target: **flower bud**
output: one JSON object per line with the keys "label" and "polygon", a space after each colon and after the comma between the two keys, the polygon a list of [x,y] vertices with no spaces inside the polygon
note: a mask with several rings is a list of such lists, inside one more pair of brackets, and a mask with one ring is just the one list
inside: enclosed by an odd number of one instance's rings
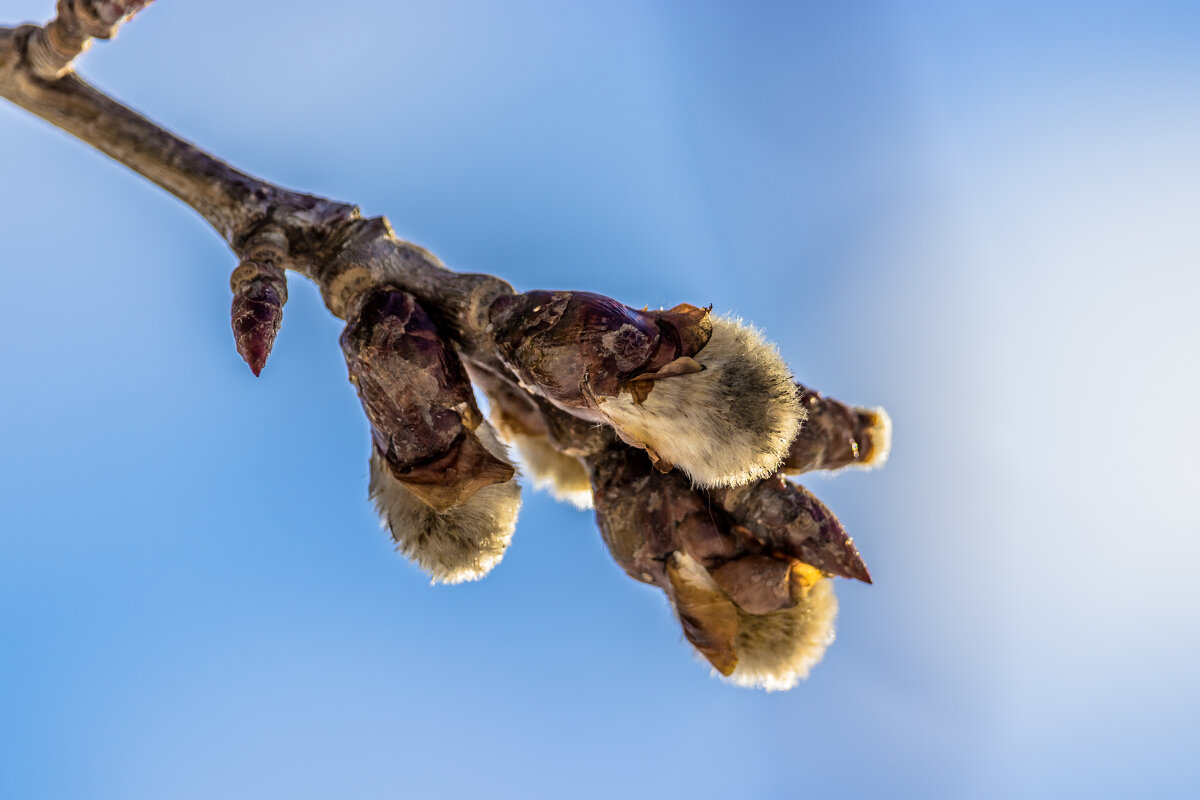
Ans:
{"label": "flower bud", "polygon": [[[646,455],[626,447],[616,446],[586,459],[592,479],[598,527],[614,560],[635,579],[661,587],[670,600],[687,639],[718,673],[739,684],[770,689],[790,688],[817,662],[832,639],[836,602],[824,571],[800,558],[798,545],[821,535],[832,538],[826,529],[837,521],[786,493],[796,504],[791,517],[782,515],[781,503],[771,489],[754,491],[750,486],[707,493],[694,489],[680,472],[661,473],[652,468]],[[769,518],[759,511],[764,505],[776,515],[770,519],[792,529],[765,536],[760,525]],[[815,560],[828,556],[818,547],[803,551]],[[721,499],[738,492],[745,496],[724,506]],[[835,560],[832,564],[846,572],[845,565]]]}
{"label": "flower bud", "polygon": [[852,407],[807,388],[797,385],[802,405],[807,415],[799,432],[789,447],[782,469],[791,475],[813,470],[834,470],[849,466],[872,468],[884,464],[889,456],[891,432],[891,420],[883,409],[866,409]]}
{"label": "flower bud", "polygon": [[281,325],[284,304],[287,299],[287,287],[284,270],[270,263],[250,260],[241,262],[231,277],[231,287],[234,293],[231,308],[231,322],[237,349],[255,376],[259,376],[268,358]]}
{"label": "flower bud", "polygon": [[712,319],[707,310],[685,304],[666,311],[637,311],[601,295],[579,292],[532,292],[498,298],[490,311],[499,356],[524,384],[564,410],[582,418],[611,425],[625,443],[646,450],[660,470],[678,466],[700,486],[736,485],[774,472],[796,434],[802,414],[789,372],[775,349],[756,330],[731,319]]}
{"label": "flower bud", "polygon": [[455,351],[444,341],[429,317],[409,294],[384,288],[370,290],[357,302],[341,340],[352,381],[356,386],[371,428],[374,445],[393,476],[433,509],[442,512],[462,503],[483,487],[512,480],[515,470],[503,454],[487,447],[476,434],[482,421],[463,367]]}

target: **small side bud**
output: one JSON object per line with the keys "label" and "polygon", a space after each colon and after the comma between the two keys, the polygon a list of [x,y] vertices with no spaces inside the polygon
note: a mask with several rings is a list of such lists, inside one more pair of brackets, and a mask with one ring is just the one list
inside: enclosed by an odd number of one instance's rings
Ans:
{"label": "small side bud", "polygon": [[341,340],[349,371],[370,424],[374,445],[395,478],[435,511],[443,512],[461,504],[485,487],[512,481],[516,471],[502,450],[487,445],[480,433],[482,419],[461,361],[411,294],[378,287],[363,294],[354,305]]}
{"label": "small side bud", "polygon": [[255,376],[259,376],[267,360],[282,322],[283,307],[287,300],[287,286],[284,270],[268,262],[247,260],[241,262],[230,278],[233,297],[231,308],[231,322],[237,349]]}
{"label": "small side bud", "polygon": [[756,330],[731,319],[713,319],[707,310],[685,304],[666,311],[636,311],[604,296],[578,292],[532,292],[501,297],[492,305],[491,316],[499,356],[526,386],[575,416],[611,425],[625,443],[645,450],[662,471],[678,465],[700,487],[735,485],[771,474],[778,467],[803,418],[790,373],[775,349]]}
{"label": "small side bud", "polygon": [[[476,491],[461,503],[443,511],[433,508],[395,476],[386,460],[377,450],[373,450],[370,463],[370,495],[382,520],[400,551],[428,574],[435,583],[457,583],[481,578],[500,562],[512,538],[520,505],[520,490],[515,480],[491,484]],[[503,458],[503,448],[488,423],[482,422],[478,429],[480,442]]]}
{"label": "small side bud", "polygon": [[891,420],[883,409],[868,409],[852,407],[807,388],[797,385],[806,418],[799,432],[790,445],[781,470],[792,475],[813,470],[835,470],[847,467],[874,468],[886,462],[890,450]]}

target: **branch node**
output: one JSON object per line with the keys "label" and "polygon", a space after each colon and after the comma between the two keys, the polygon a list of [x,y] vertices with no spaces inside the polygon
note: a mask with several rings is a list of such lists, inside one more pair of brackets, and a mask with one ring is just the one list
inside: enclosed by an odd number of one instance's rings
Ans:
{"label": "branch node", "polygon": [[147,4],[151,0],[58,0],[57,16],[43,27],[34,31],[27,43],[26,57],[34,75],[45,80],[57,80],[72,71],[73,61],[89,48],[93,38],[109,39],[114,36],[119,25],[126,19]]}

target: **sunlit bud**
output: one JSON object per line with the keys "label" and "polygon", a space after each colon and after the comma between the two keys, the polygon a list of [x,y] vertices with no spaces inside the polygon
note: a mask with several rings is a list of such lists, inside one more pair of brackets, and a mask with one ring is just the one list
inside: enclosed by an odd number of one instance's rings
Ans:
{"label": "sunlit bud", "polygon": [[231,288],[234,293],[231,308],[231,322],[237,349],[255,376],[259,375],[266,363],[282,321],[283,307],[287,299],[287,288],[284,270],[270,263],[247,260],[241,262],[231,277]]}
{"label": "sunlit bud", "polygon": [[503,453],[488,448],[476,434],[482,421],[467,376],[456,353],[443,339],[430,319],[409,294],[384,288],[369,290],[353,307],[341,339],[351,378],[356,387],[371,428],[374,445],[394,477],[434,510],[444,511],[462,503],[485,486],[511,481],[515,471]]}
{"label": "sunlit bud", "polygon": [[883,409],[868,409],[852,407],[802,386],[797,386],[806,417],[801,429],[789,447],[782,469],[786,472],[794,474],[815,470],[834,470],[849,466],[862,467],[873,467],[882,465],[888,457],[891,441],[891,420]]}

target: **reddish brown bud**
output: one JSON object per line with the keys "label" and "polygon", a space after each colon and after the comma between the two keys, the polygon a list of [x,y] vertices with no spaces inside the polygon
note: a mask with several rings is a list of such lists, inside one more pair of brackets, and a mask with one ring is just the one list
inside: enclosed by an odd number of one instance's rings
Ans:
{"label": "reddish brown bud", "polygon": [[797,559],[826,573],[871,583],[871,578],[865,564],[842,526],[833,513],[805,488],[791,483],[778,475],[746,486],[712,491],[713,499],[730,515],[774,552]]}
{"label": "reddish brown bud", "polygon": [[265,262],[243,261],[230,279],[234,293],[231,309],[231,321],[237,349],[256,377],[261,374],[281,325],[284,304],[288,298],[285,274],[281,268]]}
{"label": "reddish brown bud", "polygon": [[798,434],[792,442],[782,467],[783,471],[793,474],[814,470],[832,470],[850,466],[874,466],[883,462],[890,447],[890,421],[881,409],[872,410],[852,407],[798,384],[802,405],[808,415]]}
{"label": "reddish brown bud", "polygon": [[[593,396],[616,397],[623,391],[633,391],[626,383],[658,372],[682,357],[694,357],[707,342],[713,329],[707,310],[684,304],[668,311],[638,311],[605,296],[584,292],[536,291],[499,297],[490,310],[498,354],[522,381],[565,410],[596,422],[608,421],[594,409]],[[644,395],[650,387],[643,385],[637,390]],[[683,374],[678,367],[666,374]]]}
{"label": "reddish brown bud", "polygon": [[394,476],[434,509],[445,510],[462,502],[484,486],[507,481],[515,474],[512,466],[480,443],[474,432],[482,421],[466,374],[456,353],[442,338],[431,319],[409,294],[381,287],[366,293],[356,304],[341,340],[351,379],[356,386],[371,427],[374,444]]}

